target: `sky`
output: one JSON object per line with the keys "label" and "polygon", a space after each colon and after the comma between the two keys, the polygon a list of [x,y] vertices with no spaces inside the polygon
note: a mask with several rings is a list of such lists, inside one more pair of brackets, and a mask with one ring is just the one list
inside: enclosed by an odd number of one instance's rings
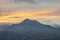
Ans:
{"label": "sky", "polygon": [[0,23],[11,23],[12,24],[19,23],[25,19],[28,18],[33,20],[37,20],[42,23],[45,24],[50,24],[51,25],[56,24],[60,24],[60,0],[0,0]]}

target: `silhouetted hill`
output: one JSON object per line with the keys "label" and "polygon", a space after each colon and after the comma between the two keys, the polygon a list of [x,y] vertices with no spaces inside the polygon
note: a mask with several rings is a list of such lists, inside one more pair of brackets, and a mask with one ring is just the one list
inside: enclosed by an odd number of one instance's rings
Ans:
{"label": "silhouetted hill", "polygon": [[51,30],[51,31],[56,29],[48,25],[43,25],[45,24],[39,23],[39,22],[35,20],[25,19],[25,20],[18,24],[14,24],[6,29],[10,30],[13,31],[13,30],[18,31],[20,31],[25,30],[23,31],[27,30],[31,30],[34,31],[32,30],[36,31],[39,30],[37,31],[46,30]]}
{"label": "silhouetted hill", "polygon": [[51,27],[53,26],[45,25],[35,20],[25,19],[25,20],[18,24],[14,24],[9,27],[4,29],[4,31],[1,31],[0,34],[0,40],[60,40],[60,35],[59,30],[58,32],[55,28]]}

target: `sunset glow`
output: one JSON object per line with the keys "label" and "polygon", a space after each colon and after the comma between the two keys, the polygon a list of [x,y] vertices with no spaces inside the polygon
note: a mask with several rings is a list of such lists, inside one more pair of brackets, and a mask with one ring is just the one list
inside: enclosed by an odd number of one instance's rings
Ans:
{"label": "sunset glow", "polygon": [[[19,23],[23,20],[27,18],[32,19],[36,19],[34,20],[39,19],[49,20],[49,19],[52,20],[60,20],[59,17],[60,19],[60,15],[58,16],[53,15],[52,13],[57,10],[55,9],[56,10],[50,9],[45,9],[47,10],[43,9],[45,10],[41,10],[31,11],[21,11],[11,12],[7,12],[10,14],[1,15],[0,18],[0,23],[4,22],[15,23]],[[43,21],[44,20],[42,20],[42,21]]]}
{"label": "sunset glow", "polygon": [[[14,24],[15,23],[19,23],[25,19],[27,18],[32,19],[34,19],[41,22],[46,21],[45,23],[49,22],[46,20],[49,20],[55,23],[56,21],[56,23],[60,22],[60,4],[59,6],[60,2],[59,0],[32,0],[34,1],[30,0],[32,1],[26,0],[25,1],[23,0],[19,1],[19,0],[14,1],[16,0],[0,0],[0,23],[5,23],[3,22]],[[51,22],[50,21],[50,23],[51,23]]]}

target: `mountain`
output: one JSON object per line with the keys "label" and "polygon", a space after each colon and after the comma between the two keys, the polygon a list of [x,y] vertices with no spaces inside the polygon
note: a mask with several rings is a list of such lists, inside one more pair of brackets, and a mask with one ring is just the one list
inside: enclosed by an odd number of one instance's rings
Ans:
{"label": "mountain", "polygon": [[[14,24],[7,28],[6,27],[2,33],[0,33],[0,34],[3,35],[2,39],[6,40],[4,39],[9,40],[11,40],[9,39],[14,40],[59,40],[60,38],[60,33],[53,27],[49,25],[45,25],[41,23],[36,20],[25,19],[25,20],[18,24]],[[0,36],[0,38],[1,38],[1,37]]]}
{"label": "mountain", "polygon": [[10,24],[3,23],[1,24],[0,22],[0,31],[2,31],[6,28],[10,27],[12,25]]}
{"label": "mountain", "polygon": [[55,28],[52,27],[48,25],[43,25],[45,24],[40,23],[36,20],[25,19],[25,20],[18,24],[14,24],[7,28],[6,30],[13,31],[55,31]]}

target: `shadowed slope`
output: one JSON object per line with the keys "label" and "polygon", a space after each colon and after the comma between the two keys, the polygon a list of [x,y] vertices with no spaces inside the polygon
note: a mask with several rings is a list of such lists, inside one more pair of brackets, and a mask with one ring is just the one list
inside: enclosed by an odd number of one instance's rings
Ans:
{"label": "shadowed slope", "polygon": [[29,31],[27,30],[32,31],[36,31],[47,30],[51,30],[51,31],[56,29],[52,27],[51,26],[42,24],[35,20],[25,19],[25,20],[18,24],[14,24],[6,29],[10,30],[13,31],[13,30],[16,31],[22,31],[23,30],[24,31],[26,30]]}

